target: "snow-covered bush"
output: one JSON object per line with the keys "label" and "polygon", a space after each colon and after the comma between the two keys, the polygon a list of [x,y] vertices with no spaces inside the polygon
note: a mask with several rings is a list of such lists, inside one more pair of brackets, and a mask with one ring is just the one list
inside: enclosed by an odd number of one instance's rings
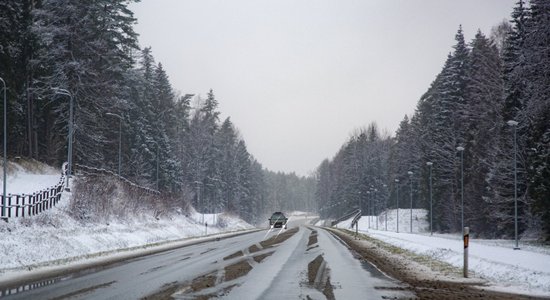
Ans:
{"label": "snow-covered bush", "polygon": [[96,175],[88,174],[89,175],[77,177],[74,183],[74,188],[73,195],[70,202],[70,213],[76,220],[99,221],[108,221],[113,218],[119,219],[125,219],[130,216],[149,215],[158,219],[164,216],[174,213],[185,213],[188,209],[188,202],[173,195],[167,194],[159,194],[151,193],[140,187],[120,180],[115,176]]}

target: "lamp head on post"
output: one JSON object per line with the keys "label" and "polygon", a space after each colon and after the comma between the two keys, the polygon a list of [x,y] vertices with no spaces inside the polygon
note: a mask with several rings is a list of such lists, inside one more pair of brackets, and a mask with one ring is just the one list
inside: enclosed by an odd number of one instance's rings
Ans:
{"label": "lamp head on post", "polygon": [[3,192],[3,196],[2,200],[0,204],[2,206],[0,215],[3,220],[7,222],[7,218],[4,218],[7,195],[7,109],[6,84],[4,80],[1,77],[0,80],[3,86],[2,91],[3,89]]}
{"label": "lamp head on post", "polygon": [[433,210],[432,191],[432,167],[433,163],[431,162],[426,162],[426,164],[429,168],[429,182],[430,200],[430,235],[433,235]]}
{"label": "lamp head on post", "polygon": [[123,118],[119,115],[114,113],[107,112],[104,114],[111,116],[117,117],[117,118],[121,119]]}
{"label": "lamp head on post", "polygon": [[463,165],[463,155],[464,147],[460,146],[459,146],[455,149],[461,153],[460,158],[461,156],[461,189],[460,187],[461,193],[461,225],[462,235],[464,235],[464,189],[463,185],[464,185]]}
{"label": "lamp head on post", "polygon": [[53,88],[53,92],[54,91],[56,95],[63,95],[68,96],[72,98],[72,94],[66,89],[58,88]]}
{"label": "lamp head on post", "polygon": [[123,118],[121,115],[109,112],[104,113],[109,116],[113,116],[119,119],[119,140],[118,159],[118,175],[121,176],[121,154],[122,134],[122,124]]}
{"label": "lamp head on post", "polygon": [[66,89],[58,88],[52,88],[56,95],[64,95],[69,97],[69,117],[68,124],[69,122],[68,145],[68,151],[67,160],[68,164],[67,175],[66,186],[65,190],[70,192],[70,186],[69,182],[71,177],[72,171],[72,152],[73,130],[73,121],[74,123],[73,116],[73,94]]}
{"label": "lamp head on post", "polygon": [[399,179],[395,179],[395,182],[398,183],[399,183]]}
{"label": "lamp head on post", "polygon": [[518,233],[518,218],[517,195],[517,149],[516,134],[518,122],[514,120],[510,120],[506,122],[510,126],[514,128],[514,220],[515,234],[514,232],[515,238],[515,245],[514,250],[519,250]]}

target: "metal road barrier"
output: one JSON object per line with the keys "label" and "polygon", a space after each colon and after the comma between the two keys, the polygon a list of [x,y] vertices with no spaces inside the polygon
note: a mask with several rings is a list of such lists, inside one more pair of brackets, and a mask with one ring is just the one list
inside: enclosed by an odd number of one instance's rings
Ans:
{"label": "metal road barrier", "polygon": [[356,209],[352,211],[348,213],[347,213],[341,217],[336,220],[331,222],[331,226],[334,226],[340,222],[348,219],[351,218],[351,217],[361,213],[361,211],[360,209]]}
{"label": "metal road barrier", "polygon": [[352,220],[351,227],[352,228],[357,225],[358,222],[361,217],[361,211],[360,208]]}

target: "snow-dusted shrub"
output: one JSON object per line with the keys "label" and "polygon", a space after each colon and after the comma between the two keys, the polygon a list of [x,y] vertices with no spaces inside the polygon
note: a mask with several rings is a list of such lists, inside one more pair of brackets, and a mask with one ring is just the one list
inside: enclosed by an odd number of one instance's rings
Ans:
{"label": "snow-dusted shrub", "polygon": [[113,218],[119,220],[123,220],[130,216],[148,215],[158,219],[165,216],[175,213],[182,212],[186,213],[189,205],[181,196],[166,194],[156,194],[134,184],[130,184],[126,181],[121,180],[116,176],[87,174],[89,175],[79,177],[75,180],[74,187],[73,196],[70,203],[70,213],[76,220],[107,221]]}
{"label": "snow-dusted shrub", "polygon": [[91,176],[85,176],[77,177],[73,185],[73,194],[69,204],[70,215],[79,220],[86,220],[97,221],[106,219],[112,212],[111,200],[116,194],[117,186],[115,182],[106,177],[93,175]]}
{"label": "snow-dusted shrub", "polygon": [[236,216],[225,213],[218,215],[217,224],[217,226],[221,228],[227,228],[229,225],[230,218],[239,218]]}

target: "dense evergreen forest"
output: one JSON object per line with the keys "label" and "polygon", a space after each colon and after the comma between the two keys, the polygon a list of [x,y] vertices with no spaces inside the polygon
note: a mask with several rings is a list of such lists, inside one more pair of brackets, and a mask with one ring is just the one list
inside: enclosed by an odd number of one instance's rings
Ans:
{"label": "dense evergreen forest", "polygon": [[[238,214],[249,222],[264,221],[265,215],[275,210],[304,209],[313,202],[312,194],[314,181],[291,174],[274,174],[264,169],[248,152],[245,142],[230,119],[220,120],[217,98],[211,89],[205,97],[175,92],[161,63],[155,61],[151,47],[140,48],[133,26],[137,22],[128,6],[131,1],[121,0],[77,1],[61,0],[2,0],[0,4],[0,76],[7,85],[8,155],[27,157],[59,166],[67,159],[70,98],[74,104],[73,163],[111,170],[137,183],[180,197],[189,202],[200,212],[218,212],[225,211]],[[119,166],[119,142],[121,146],[120,171]]]}
{"label": "dense evergreen forest", "polygon": [[[464,203],[464,226],[470,226],[476,235],[487,237],[514,237],[515,198],[517,200],[519,233],[526,237],[550,237],[550,0],[533,0],[529,3],[519,0],[511,14],[511,21],[495,26],[489,37],[479,31],[468,44],[460,27],[455,37],[456,41],[442,69],[426,92],[419,100],[414,115],[404,117],[394,137],[381,135],[375,124],[354,134],[333,159],[324,161],[318,168],[316,176],[317,184],[316,198],[322,217],[335,217],[358,205],[372,214],[396,207],[409,208],[411,199],[414,207],[430,209],[429,181],[431,172],[432,184],[434,228],[442,232],[461,232],[462,196]],[[517,177],[517,199],[515,193],[515,173]],[[517,157],[517,171],[514,162]]]}
{"label": "dense evergreen forest", "polygon": [[355,132],[332,159],[323,161],[312,178],[267,171],[248,151],[245,142],[230,119],[220,120],[217,97],[211,89],[205,96],[179,93],[173,88],[161,63],[156,62],[151,48],[138,46],[138,36],[133,27],[136,21],[125,0],[76,1],[62,0],[5,0],[0,2],[0,77],[6,82],[8,121],[8,155],[28,157],[59,166],[67,159],[70,98],[74,104],[73,163],[119,171],[119,135],[121,148],[120,175],[140,184],[183,198],[201,212],[233,212],[252,222],[258,222],[274,210],[317,210],[325,218],[336,218],[356,205],[372,215],[396,207],[408,208],[412,197],[413,207],[430,209],[429,179],[432,179],[434,229],[444,232],[460,232],[462,207],[464,211],[464,224],[478,235],[488,237],[513,237],[515,203],[517,198],[520,235],[550,238],[550,2],[543,0],[519,1],[511,14],[511,21],[498,24],[488,37],[480,31],[468,43],[460,27],[455,36],[456,42],[436,78],[418,102],[415,112],[404,118],[394,136],[381,132],[375,122]]}

